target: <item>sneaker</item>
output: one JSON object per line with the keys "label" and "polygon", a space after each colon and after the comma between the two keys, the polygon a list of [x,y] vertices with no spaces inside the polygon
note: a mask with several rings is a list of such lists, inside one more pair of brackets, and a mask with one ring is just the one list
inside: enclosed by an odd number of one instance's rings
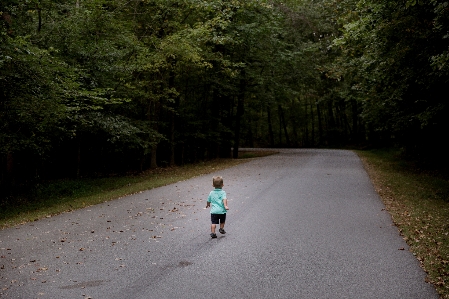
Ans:
{"label": "sneaker", "polygon": [[217,238],[217,235],[214,233],[212,233],[210,234],[211,238]]}
{"label": "sneaker", "polygon": [[221,234],[225,234],[226,232],[224,229],[220,228],[219,231]]}

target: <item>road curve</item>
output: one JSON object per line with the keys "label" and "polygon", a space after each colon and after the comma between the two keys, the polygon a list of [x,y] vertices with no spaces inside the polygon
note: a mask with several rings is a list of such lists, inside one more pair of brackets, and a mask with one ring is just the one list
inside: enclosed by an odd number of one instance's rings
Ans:
{"label": "road curve", "polygon": [[[0,298],[131,298],[135,299],[212,298],[416,298],[438,298],[435,288],[425,282],[425,274],[401,237],[375,191],[357,155],[348,150],[281,149],[279,154],[253,160],[233,168],[122,198],[106,203],[0,231]],[[230,208],[226,226],[227,233],[213,240],[209,236],[209,211],[204,208],[207,196],[212,187],[212,175],[223,175]]]}

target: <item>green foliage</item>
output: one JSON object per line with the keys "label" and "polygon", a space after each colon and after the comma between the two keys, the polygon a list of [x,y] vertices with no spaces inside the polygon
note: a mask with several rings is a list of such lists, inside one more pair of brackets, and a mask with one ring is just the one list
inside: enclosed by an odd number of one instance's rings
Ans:
{"label": "green foliage", "polygon": [[46,0],[1,0],[0,8],[0,194],[13,194],[14,190],[48,179],[139,172],[162,165],[184,164],[217,157],[229,157],[233,146],[235,158],[239,146],[288,147],[344,146],[348,144],[398,144],[409,153],[444,164],[448,147],[444,137],[449,125],[446,89],[449,79],[449,2],[442,0],[421,1],[363,0],[111,0],[56,1]]}
{"label": "green foliage", "polygon": [[66,110],[59,98],[66,92],[64,85],[68,79],[63,72],[64,64],[50,55],[47,50],[42,50],[32,45],[27,37],[13,37],[5,35],[2,41],[1,46],[0,91],[1,89],[0,116],[2,120],[0,127],[0,153],[7,153],[27,149],[31,149],[39,154],[43,153],[50,145],[51,140],[50,131],[58,131],[58,123],[64,116]]}
{"label": "green foliage", "polygon": [[420,1],[397,2],[393,1],[342,1],[347,5],[353,5],[355,17],[342,13],[343,35],[334,41],[334,46],[342,50],[345,56],[339,63],[346,68],[346,77],[350,78],[354,97],[358,98],[363,107],[362,115],[371,135],[390,140],[392,135],[397,142],[405,146],[410,150],[423,153],[428,150],[445,146],[439,137],[449,125],[444,118],[448,108],[443,95],[448,78],[444,58],[448,48],[447,37],[447,11],[440,8],[445,6],[443,1],[435,1],[431,3]]}
{"label": "green foliage", "polygon": [[2,156],[2,182],[23,181],[35,177],[81,176],[120,171],[140,171],[163,164],[183,164],[209,158],[229,155],[231,147],[248,146],[337,146],[352,143],[395,141],[413,151],[422,152],[422,148],[440,147],[439,137],[447,126],[447,105],[441,95],[448,76],[447,1],[404,1],[317,0],[287,1],[155,0],[133,1],[116,0],[56,1],[43,0],[21,1],[7,0],[0,3],[0,117],[0,152]]}

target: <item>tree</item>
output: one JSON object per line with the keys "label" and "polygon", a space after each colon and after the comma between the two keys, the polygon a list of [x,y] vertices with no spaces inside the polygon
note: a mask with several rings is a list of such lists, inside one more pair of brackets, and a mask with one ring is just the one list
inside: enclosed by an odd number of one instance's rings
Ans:
{"label": "tree", "polygon": [[351,67],[357,79],[353,88],[358,90],[362,96],[363,116],[371,135],[388,140],[392,136],[409,150],[423,153],[429,149],[441,149],[445,148],[440,137],[449,125],[443,116],[448,108],[442,96],[444,86],[447,81],[447,76],[444,72],[444,63],[440,65],[440,71],[435,63],[448,48],[448,44],[436,20],[441,20],[438,9],[444,3],[423,3],[414,1],[402,2],[391,1],[365,2],[356,1],[355,13],[359,16],[344,26],[343,37],[336,40],[335,44],[340,46],[347,58],[345,63]]}

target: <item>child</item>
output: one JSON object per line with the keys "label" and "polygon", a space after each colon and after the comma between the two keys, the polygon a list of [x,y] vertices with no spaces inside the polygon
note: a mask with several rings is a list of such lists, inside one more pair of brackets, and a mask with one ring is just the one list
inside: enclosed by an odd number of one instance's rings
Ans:
{"label": "child", "polygon": [[219,232],[222,234],[226,233],[224,229],[225,222],[226,218],[226,213],[228,209],[227,203],[226,192],[221,188],[225,185],[223,183],[223,179],[221,176],[213,177],[213,186],[215,189],[211,191],[208,197],[206,208],[209,208],[211,205],[211,235],[210,233],[211,238],[217,238],[217,235],[215,233],[216,225],[220,224]]}

